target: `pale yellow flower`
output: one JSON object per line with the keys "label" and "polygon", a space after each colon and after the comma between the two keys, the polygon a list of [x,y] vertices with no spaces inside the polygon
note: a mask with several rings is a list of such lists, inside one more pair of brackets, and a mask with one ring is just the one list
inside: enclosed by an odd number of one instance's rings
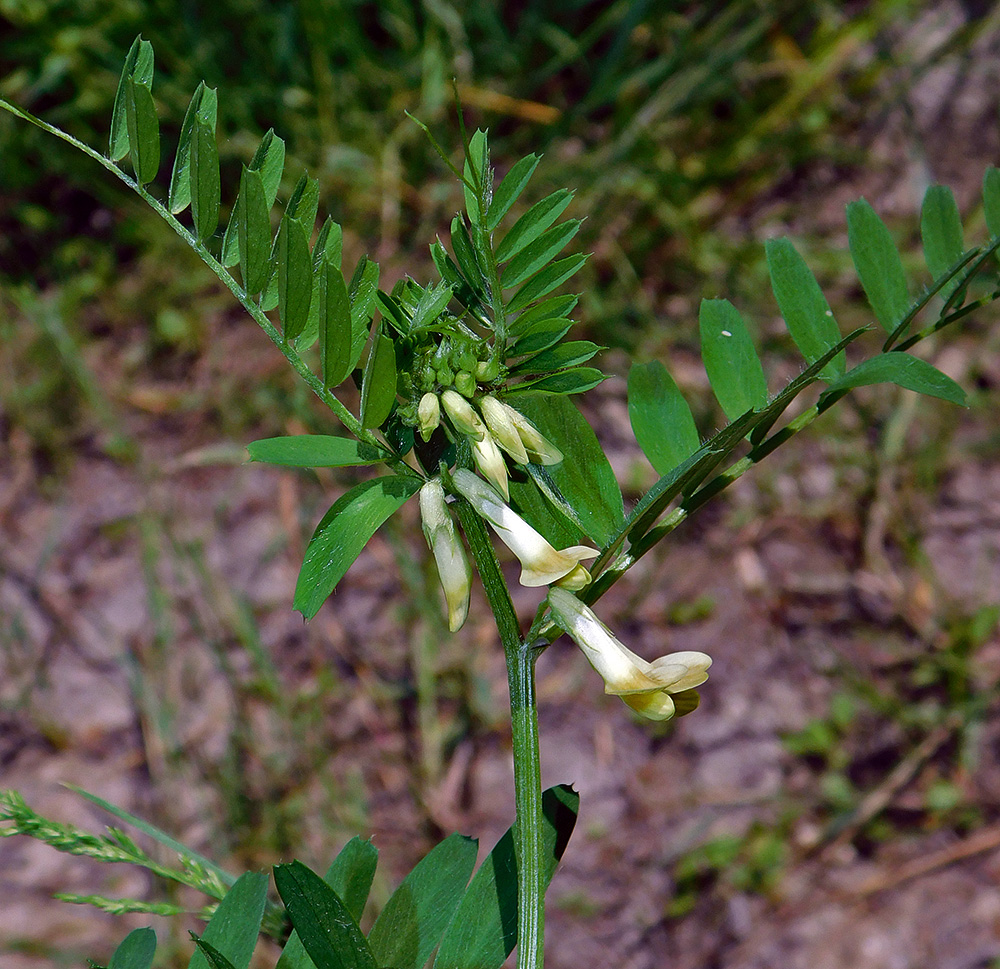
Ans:
{"label": "pale yellow flower", "polygon": [[468,615],[472,573],[470,564],[446,504],[445,495],[440,478],[433,478],[422,487],[419,498],[422,528],[429,547],[434,556],[447,604],[450,632],[456,632],[463,625]]}
{"label": "pale yellow flower", "polygon": [[558,551],[529,524],[500,499],[495,491],[479,478],[466,469],[458,469],[451,476],[456,490],[469,501],[478,514],[488,522],[500,538],[518,558],[522,564],[521,585],[536,587],[556,582],[578,569],[582,560],[597,557],[599,551],[587,546],[574,546]]}
{"label": "pale yellow flower", "polygon": [[605,681],[605,693],[617,696],[644,717],[653,720],[664,720],[690,712],[698,705],[694,689],[706,681],[712,660],[707,654],[695,651],[683,651],[667,654],[649,662],[627,649],[597,617],[591,609],[564,588],[552,587],[549,592],[548,599],[554,620],[580,647],[593,667]]}

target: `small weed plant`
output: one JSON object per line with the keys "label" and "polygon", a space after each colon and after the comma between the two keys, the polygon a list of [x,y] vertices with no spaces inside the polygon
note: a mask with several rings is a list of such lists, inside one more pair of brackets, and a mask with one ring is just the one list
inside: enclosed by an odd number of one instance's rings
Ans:
{"label": "small weed plant", "polygon": [[[629,508],[599,440],[572,400],[606,379],[592,361],[602,347],[571,336],[577,298],[562,291],[588,258],[570,248],[583,221],[572,216],[573,191],[561,188],[527,208],[518,203],[541,158],[529,153],[496,177],[485,130],[466,132],[458,105],[462,147],[457,161],[424,131],[464,192],[464,209],[429,247],[439,278],[425,283],[408,277],[385,290],[375,260],[344,265],[341,226],[328,218],[318,226],[319,183],[304,174],[273,220],[284,164],[284,142],[270,130],[242,170],[225,227],[216,125],[217,91],[199,84],[184,117],[165,199],[151,188],[161,169],[160,130],[153,97],[153,47],[138,37],[125,58],[104,155],[5,100],[0,107],[84,151],[134,191],[193,248],[331,413],[331,434],[272,438],[248,444],[251,460],[302,468],[368,466],[376,472],[340,496],[315,527],[299,575],[292,604],[308,620],[317,614],[374,533],[408,501],[418,501],[424,535],[437,567],[452,633],[466,621],[473,582],[483,583],[508,668],[516,814],[513,825],[476,870],[477,842],[456,833],[440,842],[397,886],[366,936],[358,925],[378,863],[376,847],[355,837],[321,875],[299,861],[234,876],[147,823],[92,795],[81,794],[177,854],[176,867],[160,864],[117,828],[100,837],[40,817],[13,791],[0,796],[0,834],[33,836],[61,851],[132,864],[201,891],[212,901],[189,964],[196,969],[248,969],[261,931],[284,945],[277,969],[420,969],[433,958],[434,969],[498,969],[516,947],[519,969],[542,967],[546,889],[574,829],[579,797],[567,786],[542,791],[534,667],[553,640],[565,634],[579,646],[609,693],[647,720],[665,721],[694,712],[712,660],[705,652],[673,652],[650,660],[634,653],[599,619],[600,598],[679,525],[857,387],[888,383],[963,406],[963,388],[912,350],[999,297],[1000,170],[987,170],[983,192],[989,240],[969,245],[952,192],[937,184],[926,192],[919,219],[927,272],[920,283],[909,280],[890,233],[872,206],[860,199],[846,208],[850,252],[876,324],[843,335],[816,278],[789,239],[770,239],[765,252],[775,298],[804,363],[798,376],[776,391],[770,388],[742,314],[726,299],[704,300],[699,315],[701,353],[713,392],[729,423],[704,439],[667,367],[657,361],[630,367],[627,408],[636,439],[659,479]],[[742,857],[745,881],[766,884],[782,861],[781,839],[759,830],[753,843],[714,843],[688,866],[685,883],[695,892],[704,872]],[[526,630],[518,621],[490,533],[520,559],[520,583],[538,592],[537,612]],[[110,959],[112,969],[150,969],[156,958],[156,934],[141,928],[127,936]],[[73,896],[111,910],[172,914],[173,906]]]}

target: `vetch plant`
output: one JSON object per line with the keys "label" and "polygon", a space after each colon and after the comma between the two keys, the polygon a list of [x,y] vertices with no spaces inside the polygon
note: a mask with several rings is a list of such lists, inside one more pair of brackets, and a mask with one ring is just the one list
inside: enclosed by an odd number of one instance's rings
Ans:
{"label": "vetch plant", "polygon": [[[806,365],[788,385],[772,394],[741,312],[725,299],[705,300],[698,318],[707,377],[729,424],[703,440],[687,404],[663,363],[635,364],[628,374],[628,409],[637,442],[660,477],[629,510],[597,437],[571,399],[605,379],[591,361],[601,347],[570,336],[576,297],[559,292],[588,257],[564,253],[582,222],[562,218],[574,198],[565,188],[512,215],[541,159],[528,154],[496,180],[486,131],[463,132],[460,163],[430,140],[463,189],[465,208],[429,249],[440,278],[425,284],[407,277],[385,291],[378,264],[364,256],[350,272],[343,262],[342,228],[327,217],[317,230],[318,182],[303,174],[272,225],[284,164],[284,143],[270,130],[242,171],[225,227],[217,146],[215,90],[200,84],[184,118],[165,199],[151,189],[161,169],[159,124],[152,95],[153,51],[137,37],[120,78],[106,156],[4,100],[0,107],[78,147],[135,192],[184,239],[228,288],[347,433],[262,439],[249,445],[250,459],[290,467],[370,466],[383,472],[341,494],[318,523],[304,556],[292,603],[308,620],[315,616],[377,529],[414,496],[444,592],[450,630],[463,626],[476,572],[492,609],[507,664],[514,761],[516,822],[474,875],[475,843],[456,834],[437,845],[393,894],[366,937],[358,926],[378,859],[374,846],[355,838],[321,877],[297,861],[273,869],[281,906],[267,900],[268,878],[255,872],[233,877],[140,820],[96,799],[102,806],[178,853],[182,868],[157,873],[200,887],[219,902],[191,965],[247,969],[261,928],[285,943],[278,968],[420,969],[434,953],[435,969],[497,969],[516,946],[519,969],[543,966],[545,891],[575,823],[578,799],[568,787],[541,791],[535,663],[563,631],[578,644],[611,693],[647,719],[666,720],[695,710],[712,658],[689,650],[646,660],[625,647],[592,608],[615,582],[689,516],[856,387],[887,382],[962,405],[965,392],[910,349],[1000,296],[995,255],[1000,245],[1000,171],[990,169],[983,184],[989,241],[967,248],[953,195],[941,185],[927,191],[920,218],[929,282],[914,296],[890,233],[867,201],[852,202],[847,213],[851,254],[878,325],[885,331],[879,348],[869,326],[843,336],[810,269],[787,238],[767,242],[767,262],[775,297]],[[0,804],[1,834],[38,836],[56,848],[152,866],[129,842],[93,844],[82,832],[57,829],[10,793]],[[520,584],[540,590],[537,614],[526,631],[519,622],[490,535],[490,530],[520,559]],[[148,969],[155,957],[155,937],[139,929],[114,954],[112,966]],[[819,396],[790,420],[782,420],[792,402],[815,384]],[[847,354],[864,336],[869,350],[849,365]],[[113,900],[87,899],[113,909]]]}

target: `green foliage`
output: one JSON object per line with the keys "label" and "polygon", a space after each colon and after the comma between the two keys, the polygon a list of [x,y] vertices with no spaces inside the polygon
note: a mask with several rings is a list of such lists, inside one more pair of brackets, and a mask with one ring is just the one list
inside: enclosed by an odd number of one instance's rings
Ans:
{"label": "green foliage", "polygon": [[[236,969],[248,969],[259,934],[265,907],[269,878],[265,873],[247,872],[238,879],[222,900],[199,939],[199,943],[206,943],[224,957]],[[187,969],[219,969],[217,960],[200,948],[193,953]]]}
{"label": "green foliage", "polygon": [[151,969],[157,943],[155,934],[151,928],[140,928],[131,932],[116,949],[110,961],[108,969]]}
{"label": "green foliage", "polygon": [[420,488],[419,479],[390,476],[363,482],[338,499],[319,523],[309,543],[296,587],[294,605],[307,619],[313,617],[379,526]]}
{"label": "green foliage", "polygon": [[[515,861],[513,831],[507,831],[474,876],[441,943],[433,969],[464,969],[471,965],[481,969],[498,969],[517,944],[517,870]],[[544,862],[543,881],[547,885],[564,851],[576,821],[579,797],[571,788],[563,785],[547,790],[543,796],[543,840]]]}

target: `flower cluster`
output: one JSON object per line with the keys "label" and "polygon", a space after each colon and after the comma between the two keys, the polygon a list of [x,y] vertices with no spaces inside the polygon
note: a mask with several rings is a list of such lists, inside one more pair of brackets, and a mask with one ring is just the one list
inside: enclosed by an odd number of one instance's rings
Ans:
{"label": "flower cluster", "polygon": [[442,409],[453,433],[469,438],[474,463],[480,472],[505,498],[509,498],[508,475],[503,450],[518,464],[525,465],[530,461],[545,465],[558,464],[562,459],[562,453],[550,442],[517,410],[489,394],[483,395],[474,403],[453,389],[447,389],[439,396],[431,392],[425,393],[418,404],[418,428],[421,436],[426,442],[441,423]]}

